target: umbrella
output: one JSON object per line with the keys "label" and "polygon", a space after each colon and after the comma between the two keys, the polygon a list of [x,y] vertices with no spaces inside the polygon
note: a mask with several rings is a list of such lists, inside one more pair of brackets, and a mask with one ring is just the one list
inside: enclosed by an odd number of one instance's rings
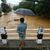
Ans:
{"label": "umbrella", "polygon": [[27,15],[35,15],[32,10],[28,9],[20,8],[15,11],[16,14]]}

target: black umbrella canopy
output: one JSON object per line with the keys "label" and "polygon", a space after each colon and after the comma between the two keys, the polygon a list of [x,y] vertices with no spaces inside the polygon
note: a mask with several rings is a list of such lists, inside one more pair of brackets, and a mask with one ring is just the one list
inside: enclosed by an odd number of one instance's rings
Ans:
{"label": "black umbrella canopy", "polygon": [[31,16],[35,15],[32,10],[28,9],[20,8],[15,11],[16,14],[27,15],[33,15]]}

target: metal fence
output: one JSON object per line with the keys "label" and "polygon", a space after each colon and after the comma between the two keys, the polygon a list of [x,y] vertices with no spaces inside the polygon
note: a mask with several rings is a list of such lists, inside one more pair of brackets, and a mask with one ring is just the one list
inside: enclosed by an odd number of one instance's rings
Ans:
{"label": "metal fence", "polygon": [[[34,40],[32,39],[37,39],[37,30],[39,29],[27,29],[26,33],[26,37],[27,41],[28,39],[32,40],[30,39]],[[17,34],[16,29],[6,29],[8,37],[8,39],[19,39],[18,32]],[[50,29],[48,28],[46,28],[45,27],[44,31],[43,35],[44,33],[43,39],[47,39],[45,40],[49,39],[50,41]]]}

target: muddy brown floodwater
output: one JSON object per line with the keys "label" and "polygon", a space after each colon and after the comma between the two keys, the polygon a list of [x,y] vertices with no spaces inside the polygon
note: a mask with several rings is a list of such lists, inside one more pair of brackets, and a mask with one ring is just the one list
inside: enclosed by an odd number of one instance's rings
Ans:
{"label": "muddy brown floodwater", "polygon": [[[26,24],[27,22],[28,28],[32,29],[30,28],[36,28],[40,26],[43,26],[45,28],[50,28],[50,20],[46,19],[43,19],[37,16],[23,16],[25,19]],[[16,26],[19,22],[19,20],[15,21],[13,20],[16,19],[20,19],[18,18],[22,17],[22,15],[16,14],[15,14],[12,12],[7,15],[3,15],[1,18],[0,16],[0,26],[6,26],[8,28],[16,28]]]}

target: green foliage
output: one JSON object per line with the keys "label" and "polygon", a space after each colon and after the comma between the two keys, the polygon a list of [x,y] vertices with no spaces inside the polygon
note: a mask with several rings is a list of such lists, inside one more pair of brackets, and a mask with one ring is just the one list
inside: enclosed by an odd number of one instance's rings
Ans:
{"label": "green foliage", "polygon": [[13,9],[14,10],[18,9],[20,7],[18,6],[14,6]]}
{"label": "green foliage", "polygon": [[6,0],[0,0],[4,3],[6,3]]}
{"label": "green foliage", "polygon": [[3,2],[4,2],[4,0],[0,0]]}
{"label": "green foliage", "polygon": [[9,13],[11,11],[11,7],[4,3],[1,3],[2,11],[2,12],[7,13]]}
{"label": "green foliage", "polygon": [[[20,8],[25,8],[30,9],[36,14],[41,16],[48,17],[50,18],[49,15],[50,17],[50,0],[25,0],[21,2],[18,6],[14,7],[15,9]],[[38,4],[35,4],[35,1],[38,1]],[[24,3],[24,1],[25,1],[25,2]]]}
{"label": "green foliage", "polygon": [[30,1],[30,3],[35,1],[39,1],[38,4],[34,4],[32,8],[34,12],[38,15],[46,17],[49,17],[50,19],[49,15],[50,17],[50,0],[39,0],[41,1],[38,0],[24,0],[28,2],[29,1]]}
{"label": "green foliage", "polygon": [[31,9],[32,8],[32,4],[34,3],[26,2],[21,2],[19,7],[24,8]]}
{"label": "green foliage", "polygon": [[44,14],[43,5],[44,4],[40,3],[36,5],[35,4],[35,9],[34,9],[37,15],[41,15],[43,12]]}
{"label": "green foliage", "polygon": [[23,8],[30,9],[34,11],[35,5],[35,4],[36,3],[32,2],[28,1],[30,2],[19,2],[21,3],[17,6],[13,6],[15,7],[12,9],[16,10],[18,8]]}
{"label": "green foliage", "polygon": [[42,15],[46,17],[49,16],[50,16],[50,1],[48,0],[42,0],[44,1],[40,1],[38,4],[38,5],[35,6],[35,10],[36,14],[41,15],[42,17]]}

